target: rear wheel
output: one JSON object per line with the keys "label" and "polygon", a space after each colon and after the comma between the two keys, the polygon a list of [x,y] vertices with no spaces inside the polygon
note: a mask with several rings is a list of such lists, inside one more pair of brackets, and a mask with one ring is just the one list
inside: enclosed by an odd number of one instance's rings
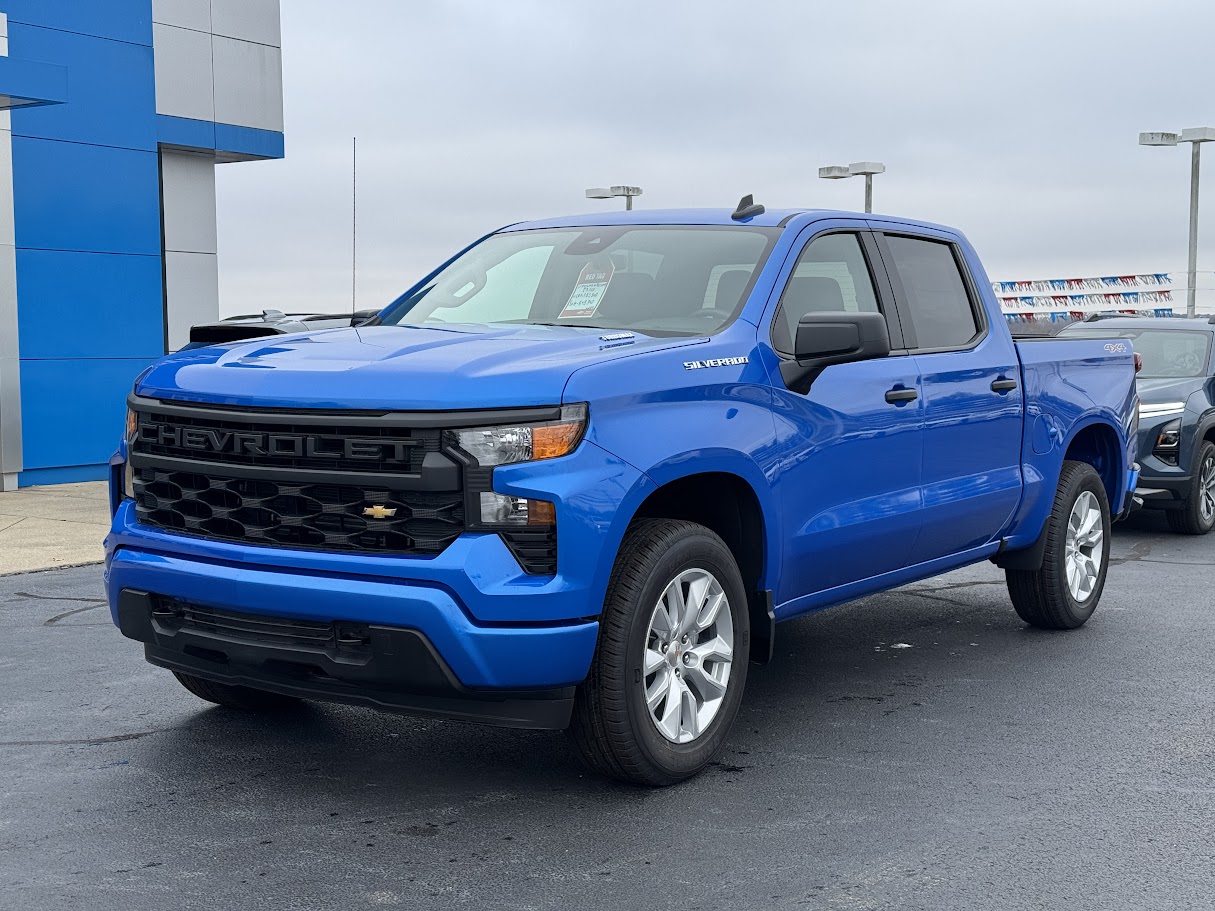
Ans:
{"label": "rear wheel", "polygon": [[192,675],[173,671],[174,675],[183,687],[199,698],[225,707],[248,711],[266,711],[281,710],[299,705],[303,701],[298,698],[235,685],[223,684]]}
{"label": "rear wheel", "polygon": [[1189,494],[1181,509],[1167,510],[1166,515],[1169,526],[1174,532],[1192,535],[1206,535],[1215,525],[1215,444],[1204,440],[1197,449],[1191,474],[1191,484]]}
{"label": "rear wheel", "polygon": [[732,554],[721,539],[708,528],[686,521],[652,519],[637,521],[627,534],[616,562],[600,622],[600,639],[587,681],[579,688],[570,734],[584,761],[596,772],[632,783],[655,786],[674,784],[699,772],[720,751],[740,705],[749,661],[749,617],[744,584]]}
{"label": "rear wheel", "polygon": [[1108,500],[1103,482],[1092,466],[1084,462],[1066,461],[1062,470],[1052,510],[1045,527],[1046,543],[1042,565],[1036,570],[1006,570],[1006,576],[1009,593],[1016,612],[1027,624],[1044,629],[1072,629],[1083,625],[1093,613],[1101,597],[1109,562],[1109,531],[1111,524]]}

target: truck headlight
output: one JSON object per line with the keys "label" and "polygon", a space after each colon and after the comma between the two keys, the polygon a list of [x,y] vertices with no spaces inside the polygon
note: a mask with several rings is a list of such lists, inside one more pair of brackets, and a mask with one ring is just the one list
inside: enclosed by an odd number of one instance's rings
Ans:
{"label": "truck headlight", "polygon": [[126,461],[123,467],[123,487],[122,492],[125,499],[135,499],[134,482],[134,472],[130,462],[132,449],[138,425],[138,419],[136,413],[128,407],[124,435],[124,439],[126,450]]}
{"label": "truck headlight", "polygon": [[456,445],[475,460],[478,466],[487,467],[560,457],[572,452],[581,440],[586,428],[587,409],[584,403],[562,406],[560,420],[535,424],[506,425],[453,431],[452,436]]}

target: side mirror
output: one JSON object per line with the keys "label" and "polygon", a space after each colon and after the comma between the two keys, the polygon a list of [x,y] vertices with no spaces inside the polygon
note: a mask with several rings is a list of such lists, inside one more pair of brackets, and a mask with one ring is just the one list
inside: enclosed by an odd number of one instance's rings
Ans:
{"label": "side mirror", "polygon": [[805,393],[819,373],[828,366],[889,356],[891,350],[886,318],[881,313],[841,311],[837,312],[815,312],[804,315],[798,323],[794,345],[794,360],[782,362],[781,372],[787,386],[794,391]]}

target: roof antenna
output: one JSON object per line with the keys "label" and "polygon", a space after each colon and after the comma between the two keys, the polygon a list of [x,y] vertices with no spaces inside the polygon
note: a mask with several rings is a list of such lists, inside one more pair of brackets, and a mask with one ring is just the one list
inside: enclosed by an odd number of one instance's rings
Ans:
{"label": "roof antenna", "polygon": [[740,201],[736,210],[732,213],[731,218],[735,220],[744,220],[765,213],[765,207],[760,204],[754,204],[753,194],[746,194]]}
{"label": "roof antenna", "polygon": [[355,325],[357,310],[357,229],[358,223],[357,218],[358,214],[357,207],[357,172],[358,168],[357,137],[353,137],[352,150],[352,246],[351,250],[352,256],[352,312],[351,325]]}

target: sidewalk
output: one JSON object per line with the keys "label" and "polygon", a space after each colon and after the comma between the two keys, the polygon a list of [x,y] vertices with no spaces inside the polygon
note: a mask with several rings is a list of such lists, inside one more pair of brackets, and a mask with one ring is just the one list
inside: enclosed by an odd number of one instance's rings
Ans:
{"label": "sidewalk", "polygon": [[104,481],[29,488],[0,494],[0,576],[21,572],[101,562],[104,556],[102,542],[110,523],[108,493]]}

